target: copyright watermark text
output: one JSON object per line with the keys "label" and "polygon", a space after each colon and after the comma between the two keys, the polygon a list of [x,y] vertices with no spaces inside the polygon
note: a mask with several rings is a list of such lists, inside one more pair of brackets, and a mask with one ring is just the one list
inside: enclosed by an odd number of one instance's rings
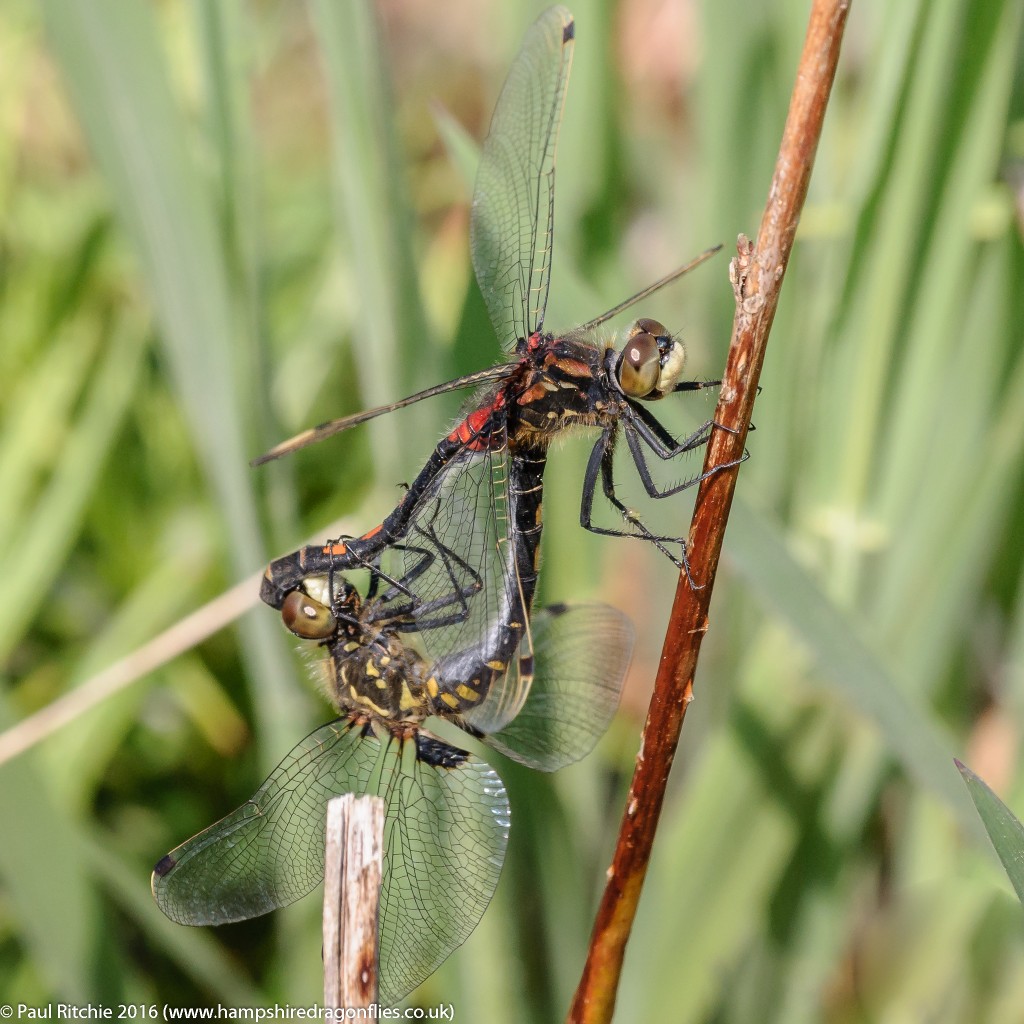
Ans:
{"label": "copyright watermark text", "polygon": [[454,1020],[454,1007],[450,1004],[428,1007],[395,1008],[376,1005],[366,1008],[345,1008],[331,1009],[316,1005],[304,1006],[275,1005],[264,1007],[232,1007],[219,1005],[211,1007],[180,1007],[156,1004],[82,1005],[58,1003],[35,1006],[17,1002],[17,1004],[0,1004],[0,1021],[86,1020],[134,1021],[141,1022],[155,1020],[167,1022],[193,1021],[240,1021],[259,1022],[281,1020],[299,1020],[322,1021],[332,1024],[348,1021],[369,1020]]}

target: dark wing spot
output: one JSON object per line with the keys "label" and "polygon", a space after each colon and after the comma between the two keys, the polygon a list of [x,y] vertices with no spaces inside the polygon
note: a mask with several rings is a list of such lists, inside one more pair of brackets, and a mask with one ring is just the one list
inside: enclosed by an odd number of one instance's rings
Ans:
{"label": "dark wing spot", "polygon": [[575,31],[575,24],[572,19],[563,29],[563,44],[568,42],[574,39]]}
{"label": "dark wing spot", "polygon": [[168,874],[177,864],[176,859],[170,854],[163,857],[156,865],[153,870],[153,874],[158,877],[162,877]]}

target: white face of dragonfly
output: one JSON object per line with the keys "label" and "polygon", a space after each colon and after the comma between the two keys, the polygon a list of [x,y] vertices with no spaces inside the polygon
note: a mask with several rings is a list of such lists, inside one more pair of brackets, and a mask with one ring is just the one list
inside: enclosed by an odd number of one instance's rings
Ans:
{"label": "white face of dragonfly", "polygon": [[663,325],[654,320],[643,318],[636,321],[630,329],[617,366],[617,373],[619,385],[628,397],[656,401],[672,391],[681,378],[685,362],[685,350],[681,341],[674,339]]}

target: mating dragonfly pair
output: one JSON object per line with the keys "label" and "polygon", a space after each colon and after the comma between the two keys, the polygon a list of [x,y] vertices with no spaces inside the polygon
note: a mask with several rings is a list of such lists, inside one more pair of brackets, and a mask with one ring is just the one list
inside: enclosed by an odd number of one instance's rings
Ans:
{"label": "mating dragonfly pair", "polygon": [[[602,605],[556,606],[533,612],[541,531],[541,495],[547,448],[554,438],[573,426],[600,430],[584,476],[581,524],[592,532],[641,537],[686,570],[685,543],[650,530],[617,496],[612,463],[616,442],[623,436],[647,493],[656,498],[679,492],[702,477],[660,491],[647,465],[647,451],[665,461],[707,443],[712,422],[679,443],[641,403],[718,383],[682,381],[683,345],[654,320],[636,320],[620,351],[595,339],[595,328],[703,260],[714,250],[575,331],[559,335],[544,332],[552,247],[555,148],[572,54],[575,23],[567,10],[555,6],[535,21],[511,67],[483,147],[472,207],[472,262],[493,326],[513,360],[379,408],[319,426],[275,448],[260,463],[392,410],[452,389],[483,385],[460,424],[442,439],[391,515],[367,534],[303,548],[271,564],[263,581],[262,600],[280,610],[286,626],[319,653],[318,670],[340,717],[303,739],[245,805],[166,855],[153,872],[153,892],[163,912],[183,924],[217,924],[246,919],[292,902],[312,890],[323,877],[325,803],[338,793],[379,794],[385,801],[384,868],[380,907],[380,998],[393,1003],[430,974],[473,930],[497,886],[511,817],[505,788],[493,768],[423,727],[429,717],[443,718],[522,764],[551,772],[592,750],[615,710],[632,649],[632,627],[621,613]],[[623,518],[622,530],[596,525],[591,516],[598,480],[604,496]],[[362,594],[349,574],[366,577]]]}

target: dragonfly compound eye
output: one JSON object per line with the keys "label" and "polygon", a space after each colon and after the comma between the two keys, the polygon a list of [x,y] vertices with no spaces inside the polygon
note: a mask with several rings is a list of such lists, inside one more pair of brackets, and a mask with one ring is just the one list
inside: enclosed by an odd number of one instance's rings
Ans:
{"label": "dragonfly compound eye", "polygon": [[636,321],[632,329],[627,345],[627,350],[631,347],[636,337],[648,336],[655,342],[658,352],[658,370],[655,382],[649,386],[644,393],[630,396],[645,398],[652,401],[660,399],[672,392],[682,376],[686,355],[682,342],[672,337],[666,327],[658,321],[643,318]]}
{"label": "dragonfly compound eye", "polygon": [[639,321],[628,338],[621,354],[618,369],[618,381],[624,393],[630,398],[644,398],[656,387],[661,371],[661,355],[656,337],[649,332],[639,328]]}
{"label": "dragonfly compound eye", "polygon": [[300,591],[292,591],[284,600],[281,610],[282,619],[286,627],[294,634],[304,639],[324,639],[330,636],[336,628],[336,619],[330,608]]}

